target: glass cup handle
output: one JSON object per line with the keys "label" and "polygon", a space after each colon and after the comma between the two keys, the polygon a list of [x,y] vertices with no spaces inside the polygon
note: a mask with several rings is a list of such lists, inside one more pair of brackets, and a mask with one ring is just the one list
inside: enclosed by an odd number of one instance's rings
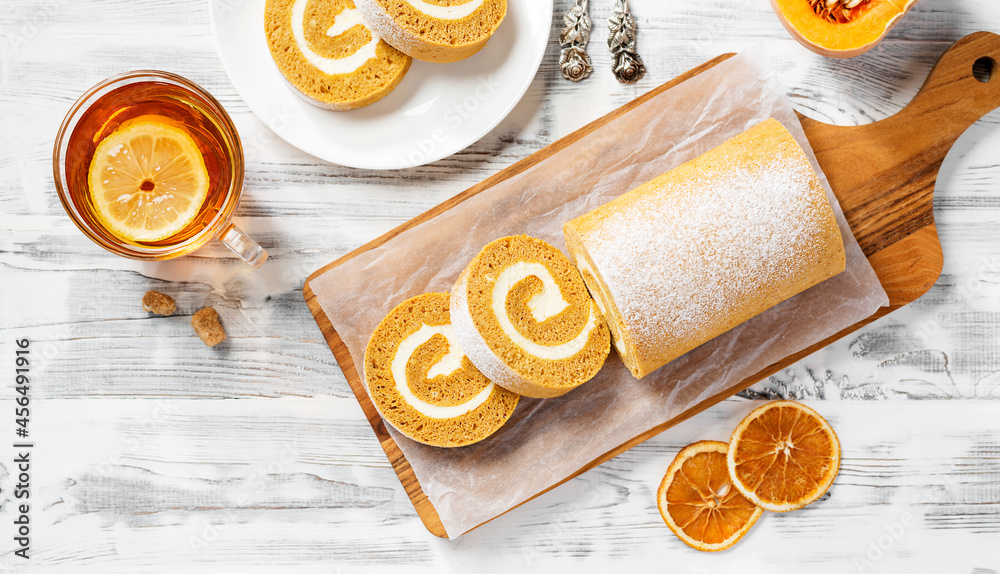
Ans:
{"label": "glass cup handle", "polygon": [[267,260],[268,256],[267,252],[257,243],[233,224],[231,222],[219,236],[219,240],[242,259],[253,267],[258,268]]}

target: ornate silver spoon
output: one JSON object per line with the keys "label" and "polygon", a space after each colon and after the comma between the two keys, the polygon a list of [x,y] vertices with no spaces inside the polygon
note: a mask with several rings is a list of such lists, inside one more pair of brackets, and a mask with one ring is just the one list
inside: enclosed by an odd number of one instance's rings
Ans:
{"label": "ornate silver spoon", "polygon": [[565,26],[560,35],[561,52],[560,63],[560,69],[564,78],[576,82],[586,78],[593,72],[590,58],[586,51],[586,46],[588,42],[592,23],[587,10],[588,0],[575,0],[575,4],[564,16],[564,22]]}
{"label": "ornate silver spoon", "polygon": [[628,8],[628,0],[615,0],[615,6],[613,13],[608,22],[610,33],[608,39],[608,46],[613,56],[613,72],[619,81],[625,83],[632,83],[642,78],[645,72],[644,64],[635,49],[636,24]]}

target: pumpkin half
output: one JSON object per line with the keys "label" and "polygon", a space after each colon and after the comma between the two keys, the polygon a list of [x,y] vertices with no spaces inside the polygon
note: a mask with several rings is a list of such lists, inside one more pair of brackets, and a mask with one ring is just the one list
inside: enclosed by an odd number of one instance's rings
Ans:
{"label": "pumpkin half", "polygon": [[906,12],[915,4],[917,0],[828,0],[771,0],[772,7],[785,27],[795,39],[811,50],[827,57],[840,58],[854,57],[868,51],[878,44]]}

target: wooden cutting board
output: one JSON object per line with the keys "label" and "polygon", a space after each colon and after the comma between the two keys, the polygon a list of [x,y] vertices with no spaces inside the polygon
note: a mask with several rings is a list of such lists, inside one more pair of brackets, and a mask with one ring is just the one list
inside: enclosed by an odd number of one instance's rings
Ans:
{"label": "wooden cutting board", "polygon": [[[944,259],[933,218],[933,190],[940,166],[955,140],[977,120],[1000,105],[1000,35],[980,31],[957,42],[942,56],[911,103],[894,116],[872,124],[853,127],[832,126],[800,116],[801,124],[859,243],[889,296],[890,306],[815,345],[787,357],[693,407],[672,420],[635,437],[600,456],[559,483],[565,482],[792,364],[815,351],[920,297],[938,280]],[[304,297],[406,492],[429,532],[445,538],[445,530],[409,465],[369,399],[351,355],[317,301],[308,281],[333,268],[383,243],[407,229],[428,220],[532,166],[648,100],[733,56],[728,53],[705,63],[539,151],[310,275],[303,288]],[[977,60],[981,70],[989,70],[992,81],[980,81],[972,72]]]}

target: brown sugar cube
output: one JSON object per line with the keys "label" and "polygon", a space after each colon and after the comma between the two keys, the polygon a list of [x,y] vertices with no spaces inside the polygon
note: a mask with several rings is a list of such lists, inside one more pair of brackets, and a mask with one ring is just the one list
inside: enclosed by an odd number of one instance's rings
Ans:
{"label": "brown sugar cube", "polygon": [[218,313],[212,307],[207,307],[200,310],[193,315],[191,322],[195,331],[206,345],[211,347],[220,343],[226,339],[225,331],[220,322]]}
{"label": "brown sugar cube", "polygon": [[143,310],[149,312],[164,316],[169,316],[175,313],[176,307],[174,299],[168,295],[154,290],[147,291],[142,299]]}

